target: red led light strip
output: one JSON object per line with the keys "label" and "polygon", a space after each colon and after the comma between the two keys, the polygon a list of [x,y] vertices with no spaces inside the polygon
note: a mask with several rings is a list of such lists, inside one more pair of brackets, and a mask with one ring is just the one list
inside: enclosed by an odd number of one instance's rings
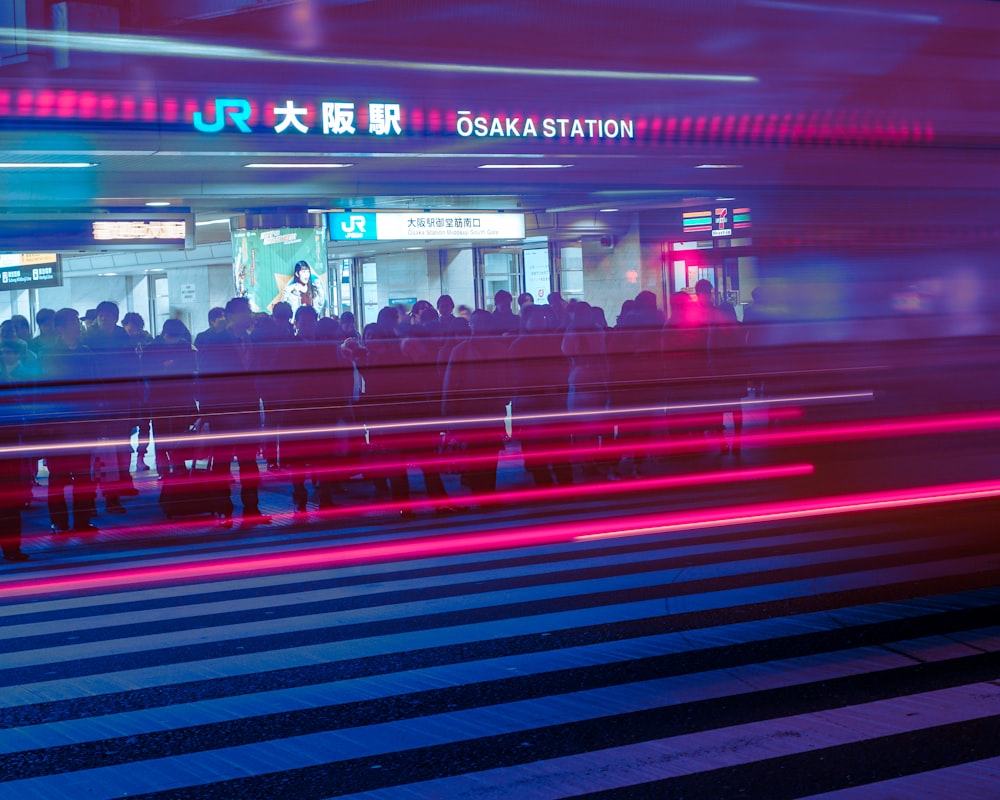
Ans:
{"label": "red led light strip", "polygon": [[501,531],[491,530],[335,546],[288,553],[248,556],[193,563],[97,572],[81,575],[11,581],[0,587],[0,597],[6,599],[61,592],[100,590],[177,581],[217,580],[255,574],[336,568],[361,564],[446,556],[527,547],[763,523],[973,501],[1000,497],[1000,481],[993,480],[790,501],[761,503],[700,510],[553,524],[546,527],[533,526]]}

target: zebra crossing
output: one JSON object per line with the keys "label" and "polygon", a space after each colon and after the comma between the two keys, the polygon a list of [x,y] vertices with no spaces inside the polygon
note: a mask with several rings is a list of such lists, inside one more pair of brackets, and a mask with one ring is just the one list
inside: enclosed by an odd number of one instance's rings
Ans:
{"label": "zebra crossing", "polygon": [[[174,540],[133,550],[134,584],[0,598],[0,792],[3,798],[285,798],[830,797],[1000,797],[1000,558],[992,506],[967,504],[942,515],[923,511],[855,518],[815,519],[527,546],[288,571],[144,582],[143,568],[196,563],[207,551]],[[287,530],[229,544],[231,552],[266,559],[265,553],[309,552],[317,533]],[[496,513],[460,523],[470,531],[502,528],[512,521]],[[101,574],[98,559],[61,567],[60,575]],[[342,533],[345,543],[371,535],[360,529]],[[121,552],[105,565],[121,570]]]}

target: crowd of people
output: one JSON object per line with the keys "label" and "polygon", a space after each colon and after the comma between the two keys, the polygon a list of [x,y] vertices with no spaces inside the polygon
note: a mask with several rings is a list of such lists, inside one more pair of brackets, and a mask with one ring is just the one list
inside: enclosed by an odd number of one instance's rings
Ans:
{"label": "crowd of people", "polygon": [[[21,511],[30,500],[40,461],[47,469],[47,502],[52,533],[95,531],[96,499],[102,495],[106,514],[128,513],[122,499],[138,494],[132,472],[146,470],[151,434],[163,498],[172,485],[197,486],[197,498],[224,528],[233,525],[232,462],[237,462],[242,525],[267,524],[259,505],[260,463],[288,479],[294,511],[306,512],[312,483],[319,508],[332,506],[341,481],[360,475],[411,517],[408,467],[420,470],[427,494],[439,510],[449,510],[443,474],[456,471],[473,498],[495,491],[499,455],[509,435],[520,444],[525,469],[538,487],[625,477],[666,431],[663,406],[710,397],[731,399],[734,427],[740,428],[738,400],[746,391],[746,379],[725,378],[746,339],[731,305],[714,302],[713,286],[702,280],[694,293],[676,293],[666,314],[647,290],[624,303],[613,327],[600,308],[552,293],[543,306],[522,294],[516,314],[510,293],[497,292],[493,311],[458,309],[449,296],[381,309],[376,321],[357,331],[353,314],[320,318],[314,304],[277,302],[269,313],[254,313],[247,298],[235,298],[208,313],[208,328],[194,336],[180,319],[167,319],[156,337],[146,331],[141,315],[128,313],[119,321],[119,306],[107,300],[83,318],[72,308],[38,311],[34,337],[27,319],[18,315],[0,325],[4,401],[0,431],[3,501],[0,505],[3,557],[11,562],[27,558],[20,548]],[[722,411],[714,411],[693,424],[697,432],[722,429]],[[623,468],[623,451],[635,457]],[[203,465],[196,485],[191,475]]]}

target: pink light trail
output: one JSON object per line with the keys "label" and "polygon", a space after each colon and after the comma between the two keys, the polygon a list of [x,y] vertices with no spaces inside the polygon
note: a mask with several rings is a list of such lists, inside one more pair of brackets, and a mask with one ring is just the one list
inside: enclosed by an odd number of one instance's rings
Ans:
{"label": "pink light trail", "polygon": [[517,548],[650,535],[886,510],[974,501],[1000,497],[1000,479],[788,501],[759,503],[708,509],[553,524],[545,527],[530,526],[501,531],[482,531],[349,544],[262,556],[257,555],[186,564],[175,564],[147,568],[115,570],[10,582],[0,588],[0,597],[8,599],[61,592],[100,590],[179,581],[222,579],[284,571],[310,571],[373,563],[466,554]]}

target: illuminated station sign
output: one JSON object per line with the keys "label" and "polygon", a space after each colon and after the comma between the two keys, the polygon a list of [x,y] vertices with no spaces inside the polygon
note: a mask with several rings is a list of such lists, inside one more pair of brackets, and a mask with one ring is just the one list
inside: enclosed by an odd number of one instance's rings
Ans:
{"label": "illuminated station sign", "polygon": [[0,291],[16,291],[25,289],[57,287],[62,285],[61,263],[58,255],[51,253],[17,254],[0,254]]}
{"label": "illuminated station sign", "polygon": [[732,237],[735,230],[743,230],[751,227],[751,211],[749,207],[732,208],[722,206],[701,210],[683,212],[682,217],[683,234],[710,234],[712,238],[727,237]]}
{"label": "illuminated station sign", "polygon": [[366,240],[370,241],[477,240],[520,239],[525,236],[524,214],[488,212],[458,212],[416,213],[387,213],[339,212],[329,214],[330,239],[338,241]]}
{"label": "illuminated station sign", "polygon": [[0,292],[15,292],[24,289],[46,289],[53,286],[62,286],[62,263],[56,253],[0,253]]}
{"label": "illuminated station sign", "polygon": [[0,250],[21,253],[100,251],[122,249],[134,250],[153,249],[189,249],[194,247],[194,215],[182,212],[169,212],[153,214],[146,212],[97,212],[83,213],[0,214]]}
{"label": "illuminated station sign", "polygon": [[[254,105],[245,97],[216,98],[211,112],[193,111],[192,126],[202,133],[234,132],[251,133],[261,127],[279,134],[306,134],[316,132],[329,136],[371,135],[378,137],[403,136],[404,109],[400,103],[375,102],[361,104],[346,100],[307,102],[292,100],[265,106],[266,121],[260,122]],[[467,110],[459,110],[446,115],[452,122],[452,132],[464,138],[553,139],[635,139],[635,124],[632,119],[564,116],[475,114]]]}
{"label": "illuminated station sign", "polygon": [[0,85],[0,130],[89,128],[186,132],[235,136],[276,134],[286,139],[309,135],[377,142],[406,137],[459,137],[470,140],[544,142],[603,145],[611,143],[743,143],[792,145],[925,146],[934,140],[934,128],[927,120],[905,119],[867,109],[848,109],[820,114],[807,109],[762,109],[754,113],[711,113],[691,115],[643,107],[638,113],[544,107],[519,109],[475,108],[468,99],[438,108],[391,96],[365,96],[358,92],[338,90],[327,95],[281,94],[246,94],[242,90],[209,95],[164,87],[155,93],[46,86],[32,88]]}

